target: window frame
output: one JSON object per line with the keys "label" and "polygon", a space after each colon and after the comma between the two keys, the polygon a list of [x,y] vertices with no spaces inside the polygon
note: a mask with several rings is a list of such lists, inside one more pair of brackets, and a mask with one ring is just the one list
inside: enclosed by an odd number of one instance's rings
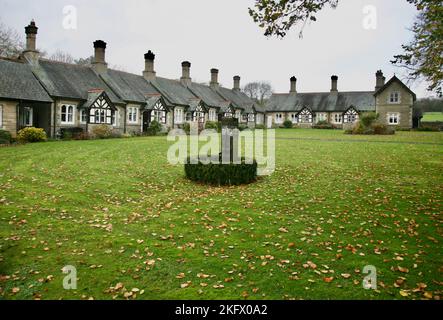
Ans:
{"label": "window frame", "polygon": [[[398,112],[388,112],[387,115],[387,121],[388,125],[392,125],[395,126],[400,124],[400,113]],[[395,118],[395,122],[391,122],[391,120],[394,120]]]}
{"label": "window frame", "polygon": [[334,118],[333,119],[335,124],[342,124],[343,122],[343,115],[339,113],[335,113],[334,116]]}
{"label": "window frame", "polygon": [[[24,107],[23,110],[23,124],[21,124],[25,127],[32,127],[33,125],[33,108],[31,107]],[[25,122],[26,118],[25,115],[28,110],[29,112],[29,123],[27,123]]]}
{"label": "window frame", "polygon": [[[87,112],[89,110],[85,109],[81,109],[79,112],[79,123],[82,124],[86,124],[88,123],[88,119],[89,115]],[[83,117],[87,118],[84,121]]]}
{"label": "window frame", "polygon": [[217,114],[215,109],[210,109],[209,112],[209,121],[213,122],[217,121]]}
{"label": "window frame", "polygon": [[174,123],[177,124],[183,124],[184,120],[184,109],[182,108],[178,108],[178,107],[174,109]]}
{"label": "window frame", "polygon": [[127,118],[128,124],[138,124],[139,114],[139,107],[134,106],[130,106],[129,108],[128,106]]}
{"label": "window frame", "polygon": [[281,113],[276,113],[275,116],[275,123],[278,124],[282,124],[284,122],[283,119],[283,114]]}
{"label": "window frame", "polygon": [[[75,123],[76,110],[76,106],[71,104],[62,104],[60,107],[60,123],[63,125],[74,125]],[[63,108],[65,108],[65,112],[63,112]],[[72,109],[72,113],[68,112]],[[63,116],[65,116],[65,120],[63,120]],[[71,118],[71,120],[68,119]]]}
{"label": "window frame", "polygon": [[388,103],[391,104],[400,104],[401,102],[401,95],[399,91],[391,91],[388,98]]}

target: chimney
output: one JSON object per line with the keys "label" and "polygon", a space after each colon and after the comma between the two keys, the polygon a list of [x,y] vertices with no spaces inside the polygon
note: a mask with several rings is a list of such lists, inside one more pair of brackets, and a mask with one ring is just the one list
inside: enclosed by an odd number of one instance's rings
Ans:
{"label": "chimney", "polygon": [[94,48],[95,50],[94,59],[92,63],[94,70],[98,73],[105,73],[107,70],[107,65],[105,57],[106,46],[107,46],[106,42],[105,42],[101,40],[98,40],[94,42]]}
{"label": "chimney", "polygon": [[214,68],[210,70],[211,74],[211,79],[210,86],[213,88],[218,88],[219,86],[218,80],[218,76],[219,70]]}
{"label": "chimney", "polygon": [[181,81],[185,86],[189,86],[191,83],[190,70],[191,64],[189,61],[186,61],[182,62],[182,74]]}
{"label": "chimney", "polygon": [[295,93],[293,94],[297,93],[296,86],[297,82],[297,78],[294,76],[290,78],[290,93]]}
{"label": "chimney", "polygon": [[234,79],[234,85],[233,90],[238,91],[242,90],[240,88],[240,80],[241,80],[240,76],[234,76],[233,81]]}
{"label": "chimney", "polygon": [[338,92],[338,76],[334,75],[332,76],[331,77],[331,92]]}
{"label": "chimney", "polygon": [[376,91],[378,90],[385,85],[385,81],[386,79],[383,74],[382,70],[378,70],[376,73],[376,85],[375,89]]}
{"label": "chimney", "polygon": [[39,56],[39,52],[36,48],[36,41],[38,30],[38,28],[35,23],[33,19],[29,25],[25,27],[26,39],[26,47],[24,51],[23,50],[23,55],[27,61],[31,63],[32,64],[38,63]]}
{"label": "chimney", "polygon": [[156,77],[156,73],[154,67],[155,54],[151,51],[150,50],[144,55],[145,61],[145,71],[144,69],[143,74],[144,78],[148,81],[151,81],[155,79]]}

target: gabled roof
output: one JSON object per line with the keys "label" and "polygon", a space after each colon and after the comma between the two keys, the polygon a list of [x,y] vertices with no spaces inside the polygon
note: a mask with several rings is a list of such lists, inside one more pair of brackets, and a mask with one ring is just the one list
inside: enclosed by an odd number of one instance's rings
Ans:
{"label": "gabled roof", "polygon": [[352,106],[361,111],[375,111],[375,100],[373,96],[373,92],[363,92],[336,92],[300,93],[278,94],[273,94],[267,104],[266,109],[269,112],[281,111],[282,112],[299,112],[304,107],[309,107],[315,112],[341,112],[345,111]]}
{"label": "gabled roof", "polygon": [[44,102],[52,103],[52,100],[38,80],[32,72],[30,65],[18,62],[8,61],[0,59],[0,98],[22,100]]}
{"label": "gabled roof", "polygon": [[157,77],[150,82],[156,90],[158,90],[161,94],[163,96],[170,102],[175,105],[190,106],[189,103],[192,99],[198,98],[187,88],[179,81],[175,80],[166,79],[166,78]]}
{"label": "gabled roof", "polygon": [[108,71],[101,75],[102,79],[111,87],[122,100],[129,102],[133,102],[142,104],[146,104],[146,95],[153,95],[157,94],[160,95],[160,92],[153,87],[144,77],[126,72],[108,69]]}
{"label": "gabled roof", "polygon": [[394,82],[396,82],[398,83],[407,91],[413,96],[413,101],[416,101],[416,94],[408,87],[397,77],[394,75],[385,85],[378,89],[374,94],[374,96],[376,96],[380,94],[386,89]]}
{"label": "gabled roof", "polygon": [[64,63],[45,60],[39,60],[39,64],[32,67],[33,71],[50,95],[54,97],[84,100],[88,100],[88,91],[92,89],[102,89],[107,93],[111,101],[116,104],[121,104],[124,102],[115,95],[113,91],[107,85],[90,67]]}
{"label": "gabled roof", "polygon": [[208,86],[195,83],[192,83],[189,87],[189,88],[193,93],[195,95],[204,101],[207,106],[212,107],[221,108],[222,105],[226,100],[220,95],[215,91]]}
{"label": "gabled roof", "polygon": [[115,107],[107,94],[104,90],[100,89],[93,89],[88,92],[88,98],[86,102],[81,105],[81,108],[89,108],[93,106],[96,102],[98,99],[102,100],[104,99],[111,109],[115,110]]}
{"label": "gabled roof", "polygon": [[146,97],[146,110],[153,110],[155,105],[160,101],[166,108],[168,106],[163,97],[159,94],[148,94]]}
{"label": "gabled roof", "polygon": [[222,87],[219,87],[219,88],[215,90],[226,100],[227,100],[233,103],[234,107],[238,109],[238,108],[243,109],[247,106],[251,106],[255,104],[254,103],[247,95],[240,91],[233,90]]}
{"label": "gabled roof", "polygon": [[201,106],[204,110],[206,112],[207,110],[207,106],[202,99],[197,98],[195,99],[191,99],[189,102],[189,107],[188,111],[192,111],[190,112],[196,111],[197,107]]}

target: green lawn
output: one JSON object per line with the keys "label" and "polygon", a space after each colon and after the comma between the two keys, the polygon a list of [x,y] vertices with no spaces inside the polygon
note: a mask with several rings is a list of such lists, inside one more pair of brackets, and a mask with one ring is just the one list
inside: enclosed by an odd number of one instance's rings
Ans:
{"label": "green lawn", "polygon": [[[7,299],[125,299],[124,293],[137,287],[130,299],[413,299],[441,297],[443,281],[442,227],[443,161],[443,133],[402,132],[386,137],[347,136],[340,131],[298,130],[277,131],[276,173],[248,186],[221,188],[197,185],[184,179],[182,167],[169,165],[165,157],[169,144],[164,137],[154,137],[93,141],[52,142],[13,147],[0,148],[0,297]],[[78,270],[78,290],[64,290],[62,267],[73,264]],[[377,267],[378,291],[362,289],[363,269],[367,264]]]}
{"label": "green lawn", "polygon": [[423,114],[422,122],[443,122],[443,112],[428,112]]}

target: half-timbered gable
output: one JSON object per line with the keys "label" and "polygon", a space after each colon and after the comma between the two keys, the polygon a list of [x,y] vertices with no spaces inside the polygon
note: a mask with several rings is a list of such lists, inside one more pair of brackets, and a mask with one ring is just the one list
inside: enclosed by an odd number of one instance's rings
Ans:
{"label": "half-timbered gable", "polygon": [[[87,121],[87,124],[97,124],[114,125],[116,122],[116,115],[117,109],[114,104],[110,99],[106,92],[102,90],[90,90],[89,93],[88,101],[78,109],[84,109],[84,112],[88,115],[85,119],[81,119]],[[62,115],[63,118],[63,112]]]}
{"label": "half-timbered gable", "polygon": [[359,113],[357,109],[353,106],[351,106],[348,110],[343,113],[343,122],[346,124],[351,124],[357,122],[359,118]]}
{"label": "half-timbered gable", "polygon": [[311,124],[313,123],[314,115],[313,111],[309,108],[307,107],[305,107],[296,115],[297,123],[304,124]]}

